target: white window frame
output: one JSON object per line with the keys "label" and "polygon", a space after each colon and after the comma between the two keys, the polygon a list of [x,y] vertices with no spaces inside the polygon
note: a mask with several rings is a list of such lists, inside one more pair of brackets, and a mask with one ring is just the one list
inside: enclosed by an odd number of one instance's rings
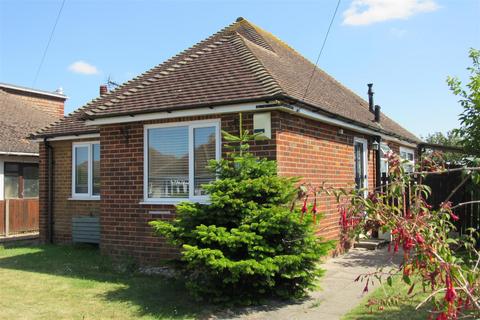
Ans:
{"label": "white window frame", "polygon": [[[380,150],[382,154],[380,161],[383,162],[385,162],[385,172],[388,177],[389,171],[389,166],[388,157],[387,157],[385,152],[382,151],[384,150]],[[386,146],[389,150],[388,152],[391,152],[391,150],[387,143],[381,142],[380,144],[380,148],[382,148],[382,146]]]}
{"label": "white window frame", "polygon": [[[409,162],[406,164],[411,165],[412,165],[413,170],[415,170],[415,159],[416,161],[415,155],[415,151],[414,149],[400,146],[399,153],[400,151],[400,157],[402,160],[406,160]],[[407,158],[403,158],[402,156],[402,152],[404,152],[407,154],[412,154],[412,159],[414,160],[408,160],[408,155]]]}
{"label": "white window frame", "polygon": [[[144,200],[140,204],[176,204],[183,201],[190,201],[204,203],[209,203],[209,195],[199,196],[194,196],[194,147],[193,143],[194,137],[194,128],[211,127],[215,127],[215,135],[216,143],[215,160],[220,160],[221,154],[221,138],[220,131],[221,123],[220,119],[208,119],[210,120],[205,120],[182,122],[177,122],[158,124],[144,125],[144,181],[143,185],[144,195]],[[149,198],[148,195],[148,147],[149,143],[148,138],[148,129],[165,128],[167,127],[188,127],[188,144],[189,166],[189,198]]]}
{"label": "white window frame", "polygon": [[354,150],[354,155],[353,153],[354,161],[354,175],[355,173],[355,144],[358,143],[362,143],[363,145],[363,159],[364,157],[363,165],[365,174],[364,187],[364,196],[366,197],[368,194],[368,181],[369,177],[368,172],[368,152],[369,152],[367,139],[358,137],[354,137],[354,144],[353,142]]}
{"label": "white window frame", "polygon": [[[101,145],[99,141],[90,141],[88,142],[76,142],[72,143],[72,190],[71,194],[72,194],[71,200],[100,200],[100,195],[93,195],[93,162],[92,158],[93,152],[93,145],[97,144]],[[76,161],[75,157],[76,153],[76,149],[82,147],[87,147],[88,151],[88,193],[75,193],[76,169]]]}

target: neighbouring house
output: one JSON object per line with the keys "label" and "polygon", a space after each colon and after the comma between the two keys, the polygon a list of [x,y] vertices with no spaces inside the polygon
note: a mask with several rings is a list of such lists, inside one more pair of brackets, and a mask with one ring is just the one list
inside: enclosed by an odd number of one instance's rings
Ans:
{"label": "neighbouring house", "polygon": [[39,193],[38,163],[39,153],[38,144],[27,139],[28,135],[33,131],[38,130],[64,116],[64,103],[67,97],[60,92],[50,92],[3,83],[0,83],[0,224],[0,236],[4,236],[32,231],[38,231],[39,218],[38,191]]}
{"label": "neighbouring house", "polygon": [[[202,184],[216,178],[204,168],[208,160],[220,158],[226,151],[222,146],[221,129],[238,135],[240,112],[243,128],[264,134],[264,139],[253,141],[251,149],[256,155],[277,160],[279,175],[302,177],[303,181],[318,184],[325,182],[337,187],[373,188],[388,168],[384,155],[389,149],[401,154],[413,165],[418,138],[385,115],[373,103],[373,93],[370,86],[368,103],[307,60],[281,40],[240,17],[233,24],[110,92],[103,91],[100,96],[56,123],[38,132],[33,136],[40,144],[40,234],[42,240],[63,243],[81,241],[98,243],[102,252],[116,258],[131,257],[143,263],[155,263],[159,259],[170,258],[178,251],[153,234],[148,222],[154,219],[171,219],[175,212],[174,205],[182,200],[209,201],[202,189]],[[339,235],[339,215],[335,200],[327,195],[319,199],[319,209],[326,214],[317,232],[326,239],[337,239]]]}

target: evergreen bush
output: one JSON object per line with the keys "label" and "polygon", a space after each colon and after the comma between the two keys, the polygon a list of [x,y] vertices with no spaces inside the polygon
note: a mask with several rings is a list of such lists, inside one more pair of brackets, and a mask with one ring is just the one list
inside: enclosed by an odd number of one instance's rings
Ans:
{"label": "evergreen bush", "polygon": [[224,132],[224,139],[235,145],[227,158],[219,161],[212,161],[209,167],[217,173],[217,179],[204,187],[210,198],[209,204],[183,202],[176,206],[176,219],[169,221],[154,221],[150,223],[158,235],[166,237],[171,243],[181,248],[182,271],[189,289],[197,299],[215,302],[225,302],[239,304],[254,304],[265,298],[298,298],[304,296],[309,288],[314,287],[315,281],[322,271],[318,266],[319,258],[327,253],[333,247],[331,242],[322,242],[315,234],[311,217],[305,216],[302,220],[300,211],[293,207],[299,191],[295,186],[297,179],[278,176],[275,161],[259,158],[249,153],[247,141],[252,137],[244,131],[239,138]]}

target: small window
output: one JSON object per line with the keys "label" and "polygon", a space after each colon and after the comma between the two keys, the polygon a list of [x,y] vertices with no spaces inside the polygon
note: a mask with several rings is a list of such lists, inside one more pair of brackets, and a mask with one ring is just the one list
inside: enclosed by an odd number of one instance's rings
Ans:
{"label": "small window", "polygon": [[404,169],[407,173],[413,173],[415,168],[415,161],[414,150],[408,148],[400,147],[400,156],[402,160],[406,160],[403,165]]}
{"label": "small window", "polygon": [[100,194],[100,144],[96,141],[91,143],[79,143],[73,145],[72,170],[72,198],[98,198]]}
{"label": "small window", "polygon": [[188,199],[195,201],[206,200],[206,194],[202,186],[215,179],[215,174],[208,169],[209,160],[219,160],[219,122],[206,122],[200,121],[186,124],[168,125],[153,125],[145,127],[145,160],[145,201],[168,203],[173,203]]}
{"label": "small window", "polygon": [[38,166],[34,165],[25,165],[23,168],[23,184],[24,182],[23,190],[23,194],[24,198],[31,198],[38,197],[39,193],[39,179]]}
{"label": "small window", "polygon": [[380,159],[380,169],[381,177],[387,177],[388,175],[388,171],[389,167],[388,163],[388,159],[387,155],[391,150],[387,144],[381,142],[380,147],[381,154]]}
{"label": "small window", "polygon": [[34,198],[38,197],[39,190],[38,175],[38,164],[22,163],[5,163],[4,170],[4,196],[6,199],[27,198]]}
{"label": "small window", "polygon": [[4,197],[8,199],[9,198],[20,198],[20,177],[19,170],[20,164],[14,163],[5,163],[4,170]]}

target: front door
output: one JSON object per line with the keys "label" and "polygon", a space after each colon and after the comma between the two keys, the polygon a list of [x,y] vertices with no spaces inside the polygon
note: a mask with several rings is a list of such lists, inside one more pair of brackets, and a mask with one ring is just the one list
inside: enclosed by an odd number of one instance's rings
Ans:
{"label": "front door", "polygon": [[367,144],[367,140],[359,138],[354,138],[354,153],[355,179],[356,189],[359,190],[363,189],[365,194],[367,194],[368,181],[367,170],[367,150],[368,152]]}

